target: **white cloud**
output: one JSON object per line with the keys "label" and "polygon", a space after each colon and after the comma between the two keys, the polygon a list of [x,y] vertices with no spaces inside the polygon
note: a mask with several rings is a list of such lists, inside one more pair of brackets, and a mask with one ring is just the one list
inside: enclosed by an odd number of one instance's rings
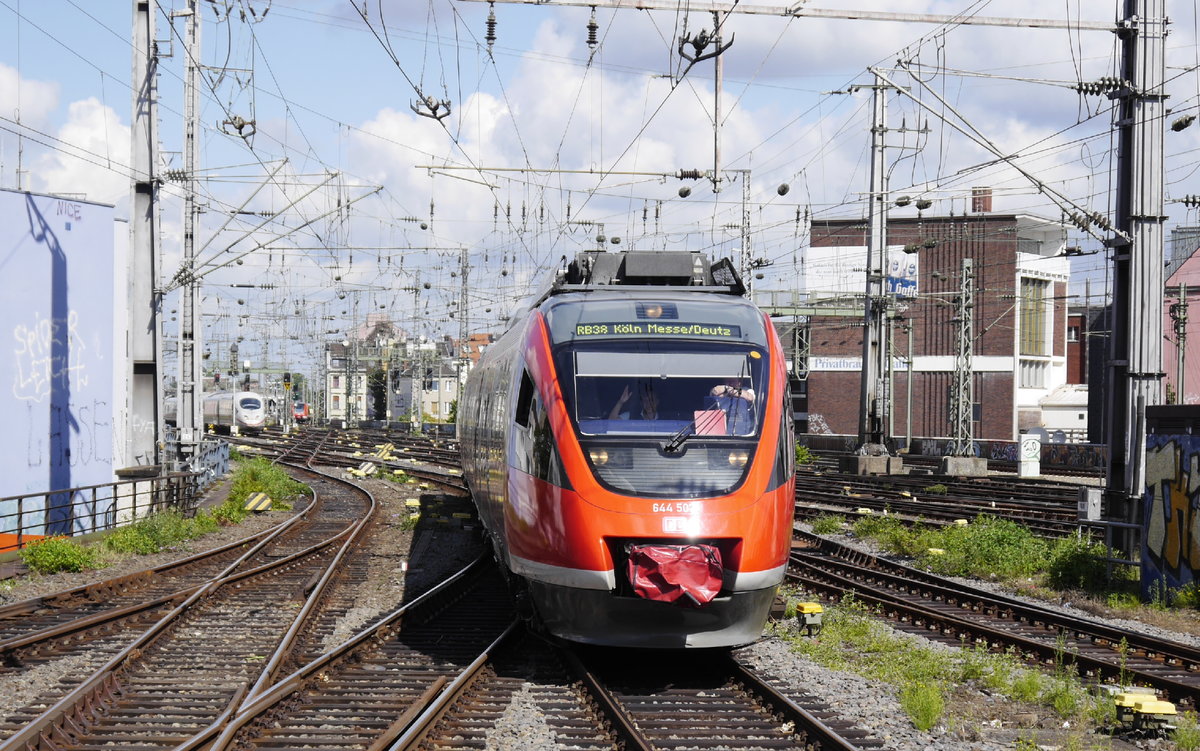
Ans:
{"label": "white cloud", "polygon": [[0,63],[0,114],[9,119],[18,120],[18,114],[20,122],[39,129],[45,125],[50,114],[57,105],[60,87],[57,83],[36,80],[20,77],[16,69]]}
{"label": "white cloud", "polygon": [[41,155],[33,175],[35,189],[42,192],[80,194],[92,201],[115,204],[127,202],[130,189],[130,128],[120,121],[113,109],[104,105],[95,97],[69,104],[67,122],[55,133],[61,147]]}

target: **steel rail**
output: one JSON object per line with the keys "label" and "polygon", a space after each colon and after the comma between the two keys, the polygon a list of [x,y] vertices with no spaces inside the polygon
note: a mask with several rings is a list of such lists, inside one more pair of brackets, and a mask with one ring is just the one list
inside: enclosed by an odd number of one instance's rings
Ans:
{"label": "steel rail", "polygon": [[433,701],[426,705],[420,713],[394,741],[384,746],[380,741],[371,747],[380,751],[385,748],[389,751],[400,751],[414,748],[422,742],[451,707],[480,677],[484,668],[493,657],[495,653],[513,640],[521,627],[520,620],[513,620],[498,637],[455,678]]}
{"label": "steel rail", "polygon": [[[210,751],[222,751],[234,745],[237,733],[250,723],[292,695],[304,689],[309,682],[370,640],[384,638],[390,632],[398,630],[405,618],[415,611],[428,607],[483,570],[490,562],[490,554],[484,554],[428,591],[375,621],[334,648],[271,685],[239,706],[230,708],[207,728],[193,736],[187,743],[177,746],[173,751],[193,751],[206,747]],[[436,692],[433,685],[426,692],[430,699]],[[437,683],[438,689],[445,681]]]}

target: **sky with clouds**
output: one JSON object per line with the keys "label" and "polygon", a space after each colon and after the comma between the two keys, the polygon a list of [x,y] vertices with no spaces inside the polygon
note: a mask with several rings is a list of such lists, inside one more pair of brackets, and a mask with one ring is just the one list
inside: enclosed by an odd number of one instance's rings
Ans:
{"label": "sky with clouds", "polygon": [[[811,217],[862,217],[868,184],[870,99],[871,65],[912,94],[888,96],[889,135],[887,157],[893,191],[932,199],[928,214],[962,213],[972,186],[993,187],[997,209],[1059,218],[1061,212],[1022,177],[941,121],[973,126],[1045,183],[1092,211],[1111,210],[1111,102],[1073,90],[1074,83],[1116,74],[1117,50],[1112,32],[873,22],[735,14],[721,18],[722,54],[719,193],[708,180],[679,180],[679,170],[711,171],[714,163],[714,62],[682,59],[679,39],[714,30],[710,12],[596,9],[594,46],[588,45],[591,9],[495,3],[496,39],[488,50],[488,4],[453,0],[202,0],[202,222],[206,339],[220,352],[242,335],[244,357],[292,363],[320,357],[320,344],[374,315],[387,315],[407,330],[430,336],[456,335],[465,314],[473,331],[494,327],[561,262],[605,237],[609,247],[737,253],[748,218],[752,256],[765,262],[763,288],[792,286]],[[0,187],[80,195],[128,211],[132,1],[0,0]],[[1113,22],[1119,3],[1076,0],[893,0],[887,11]],[[180,167],[184,21],[169,18],[185,0],[157,0],[163,166]],[[1200,100],[1195,3],[1170,2],[1167,71],[1170,119],[1196,110]],[[1196,180],[1199,126],[1166,134],[1167,200],[1200,192]],[[163,273],[169,278],[179,266],[179,188],[168,183],[163,208]],[[1101,252],[1074,260],[1073,274],[1103,287],[1107,260]],[[858,0],[810,0],[809,7],[874,10],[885,4]],[[1172,225],[1200,223],[1183,204],[1168,203]],[[419,94],[437,103],[440,120],[414,113]],[[281,217],[230,215],[262,184],[247,208]],[[256,243],[290,230],[294,233],[234,262]],[[254,135],[242,138],[227,121],[254,120]],[[460,303],[463,257],[469,268],[466,309]],[[1088,250],[1096,241],[1072,234]]]}

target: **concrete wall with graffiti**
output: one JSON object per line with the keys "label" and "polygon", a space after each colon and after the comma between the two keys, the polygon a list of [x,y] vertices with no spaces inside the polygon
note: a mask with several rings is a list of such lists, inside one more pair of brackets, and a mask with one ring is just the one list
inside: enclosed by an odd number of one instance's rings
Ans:
{"label": "concrete wall with graffiti", "polygon": [[[114,347],[114,304],[125,306],[125,294],[114,295],[114,220],[111,206],[13,191],[0,191],[0,328],[4,329],[4,386],[0,390],[0,497],[111,482],[113,477],[114,374],[121,370],[113,363],[114,351],[125,347]],[[65,493],[52,498],[45,512],[45,533],[74,532]],[[13,512],[0,502],[0,521]]]}
{"label": "concrete wall with graffiti", "polygon": [[1200,567],[1200,436],[1185,434],[1152,434],[1147,437],[1146,489],[1143,506],[1143,539],[1141,583],[1143,597],[1150,598],[1155,588],[1161,594],[1168,590],[1178,589],[1196,581],[1196,574]]}

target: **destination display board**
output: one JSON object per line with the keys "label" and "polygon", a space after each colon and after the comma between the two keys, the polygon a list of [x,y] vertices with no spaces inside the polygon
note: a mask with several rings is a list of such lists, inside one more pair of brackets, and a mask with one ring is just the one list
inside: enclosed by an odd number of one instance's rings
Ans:
{"label": "destination display board", "polygon": [[602,337],[692,337],[722,339],[742,339],[741,326],[711,323],[694,323],[675,321],[668,322],[646,321],[632,322],[597,322],[576,324],[573,335],[577,338]]}

